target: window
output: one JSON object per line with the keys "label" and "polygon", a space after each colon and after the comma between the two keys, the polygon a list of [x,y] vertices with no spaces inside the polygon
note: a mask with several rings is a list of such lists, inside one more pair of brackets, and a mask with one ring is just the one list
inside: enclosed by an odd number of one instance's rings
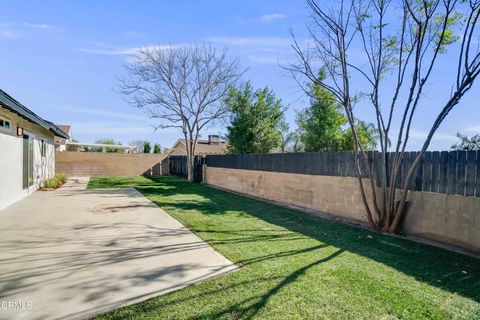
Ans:
{"label": "window", "polygon": [[47,141],[45,139],[41,139],[41,157],[46,157],[47,143]]}
{"label": "window", "polygon": [[0,118],[0,129],[9,130],[11,129],[11,122],[8,120]]}
{"label": "window", "polygon": [[27,135],[23,135],[23,188],[26,189],[33,185],[33,138]]}

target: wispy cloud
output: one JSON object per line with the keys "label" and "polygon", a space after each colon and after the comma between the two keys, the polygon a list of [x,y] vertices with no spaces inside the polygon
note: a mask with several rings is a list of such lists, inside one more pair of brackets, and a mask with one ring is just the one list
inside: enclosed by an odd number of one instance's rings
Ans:
{"label": "wispy cloud", "polygon": [[132,113],[103,110],[99,108],[86,107],[78,106],[53,106],[54,109],[68,113],[72,113],[83,114],[98,116],[104,116],[108,118],[127,119],[133,120],[137,120],[141,121],[146,119],[146,116],[144,116]]}
{"label": "wispy cloud", "polygon": [[39,23],[21,22],[23,23],[4,22],[0,22],[0,27],[6,28],[27,29],[25,28],[31,29],[52,30],[57,30],[62,29],[57,26],[49,24]]}
{"label": "wispy cloud", "polygon": [[249,55],[249,60],[255,63],[266,64],[284,65],[288,63],[288,59],[277,56],[271,56],[253,55]]}
{"label": "wispy cloud", "polygon": [[79,134],[80,135],[90,135],[94,134],[97,138],[104,137],[108,137],[114,135],[132,136],[132,139],[139,135],[150,134],[154,132],[154,128],[146,124],[140,125],[137,123],[126,122],[84,121],[86,122],[71,123],[73,135]]}
{"label": "wispy cloud", "polygon": [[97,44],[95,47],[87,48],[80,48],[76,49],[76,51],[93,54],[102,55],[120,56],[125,55],[133,55],[137,53],[140,49],[151,48],[158,48],[163,50],[166,49],[179,47],[181,45],[152,45],[133,47],[115,47],[101,44]]}
{"label": "wispy cloud", "polygon": [[72,126],[72,134],[74,138],[79,140],[82,142],[92,142],[100,138],[113,138],[116,140],[127,142],[157,134],[161,135],[163,137],[170,136],[173,140],[181,133],[175,128],[168,128],[157,131],[150,125],[146,123],[127,121],[117,121],[113,120],[101,121],[94,120],[92,121],[71,122],[67,123]]}
{"label": "wispy cloud", "polygon": [[465,129],[466,132],[473,133],[480,133],[480,124],[476,125],[470,126]]}
{"label": "wispy cloud", "polygon": [[[434,134],[433,139],[433,140],[445,142],[454,142],[458,140],[458,138],[453,134],[438,132]],[[415,140],[423,140],[427,137],[428,133],[429,132],[413,129],[410,132],[410,138],[414,139]]]}
{"label": "wispy cloud", "polygon": [[[212,43],[215,46],[222,46],[233,47],[236,53],[242,53],[246,55],[248,59],[255,63],[270,64],[287,63],[285,56],[291,42],[291,38],[273,37],[211,37],[202,40]],[[110,46],[100,42],[96,42],[87,47],[77,48],[76,51],[92,54],[110,56],[131,56],[136,54],[141,48],[157,48],[164,49],[184,47],[191,45],[191,43],[171,44],[162,44],[131,47]]]}
{"label": "wispy cloud", "polygon": [[0,30],[0,38],[14,38],[18,35],[15,32],[7,30]]}
{"label": "wispy cloud", "polygon": [[45,31],[53,31],[62,30],[58,27],[50,24],[24,22],[20,23],[4,22],[0,22],[0,38],[20,38],[28,34],[29,30],[34,31],[32,30]]}
{"label": "wispy cloud", "polygon": [[208,39],[208,40],[214,43],[223,45],[249,47],[280,47],[285,46],[290,44],[291,39],[287,38],[277,37],[212,37]]}
{"label": "wispy cloud", "polygon": [[24,23],[21,24],[21,26],[34,29],[51,30],[57,29],[59,28],[53,25],[47,24],[40,24],[24,22]]}
{"label": "wispy cloud", "polygon": [[66,65],[75,65],[79,66],[83,65],[87,65],[90,64],[86,61],[78,60],[58,59],[56,60],[54,60],[58,63]]}
{"label": "wispy cloud", "polygon": [[114,55],[112,56],[121,55],[131,55],[136,53],[139,49],[139,47],[134,47],[136,48],[110,48],[106,49],[94,48],[82,48],[76,49],[77,51],[87,53],[101,55]]}
{"label": "wispy cloud", "polygon": [[270,14],[266,14],[260,17],[261,22],[267,23],[272,21],[274,20],[283,19],[287,18],[287,15],[279,13],[272,13]]}
{"label": "wispy cloud", "polygon": [[130,30],[131,31],[127,31],[123,32],[123,35],[127,37],[136,37],[134,38],[145,37],[146,35],[144,33]]}

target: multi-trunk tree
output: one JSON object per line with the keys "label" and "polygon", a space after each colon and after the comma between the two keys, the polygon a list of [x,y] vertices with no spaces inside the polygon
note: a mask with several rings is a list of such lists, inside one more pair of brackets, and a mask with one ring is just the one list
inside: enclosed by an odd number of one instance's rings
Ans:
{"label": "multi-trunk tree", "polygon": [[[307,0],[313,21],[307,26],[310,39],[307,44],[294,38],[293,48],[298,58],[298,62],[290,66],[290,70],[299,83],[313,82],[331,92],[344,109],[354,140],[358,181],[367,218],[371,226],[389,232],[397,232],[406,210],[409,182],[429,145],[435,133],[446,117],[472,87],[480,72],[480,54],[478,44],[478,25],[480,1],[434,0],[341,0],[336,8],[328,8],[314,0]],[[367,160],[367,154],[355,126],[355,120],[360,111],[356,106],[362,96],[362,113],[369,107],[376,119],[375,126],[379,133],[381,162],[381,185],[376,189],[373,168],[367,166],[366,172],[362,172],[360,160]],[[427,113],[432,122],[422,124],[428,131],[418,154],[406,172],[400,189],[396,188],[397,182],[414,121],[421,112]],[[451,91],[439,94],[446,96],[438,105],[432,106],[424,100],[428,86],[439,79],[450,84]],[[318,75],[319,66],[327,71],[327,78],[321,79]],[[438,67],[443,62],[442,69],[455,65],[453,69],[446,72]],[[362,176],[368,177],[365,181]]]}

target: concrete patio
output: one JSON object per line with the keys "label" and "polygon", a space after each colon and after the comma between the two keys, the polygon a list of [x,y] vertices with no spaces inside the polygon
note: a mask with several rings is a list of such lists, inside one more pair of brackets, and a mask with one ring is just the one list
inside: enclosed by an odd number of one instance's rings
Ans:
{"label": "concrete patio", "polygon": [[82,319],[126,305],[175,290],[236,269],[234,265],[161,209],[133,189],[85,190],[88,178],[69,179],[65,186],[53,192],[38,192],[0,212],[0,319]]}

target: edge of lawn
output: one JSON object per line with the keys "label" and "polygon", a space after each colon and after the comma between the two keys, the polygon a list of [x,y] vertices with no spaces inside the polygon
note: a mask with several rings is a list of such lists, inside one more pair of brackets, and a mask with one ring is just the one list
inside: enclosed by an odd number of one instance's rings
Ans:
{"label": "edge of lawn", "polygon": [[[402,233],[396,234],[384,232],[380,230],[376,230],[370,227],[365,223],[337,216],[326,212],[299,206],[284,203],[230,190],[222,187],[201,183],[197,183],[205,187],[239,196],[248,198],[265,203],[305,214],[315,219],[325,219],[360,229],[380,235],[387,236],[420,244],[444,250],[476,259],[480,261],[480,252],[473,251],[456,246],[447,244],[437,241],[428,239],[413,235],[409,235]],[[99,178],[131,178],[131,176],[112,177],[110,176],[90,177],[87,185],[87,189],[134,189],[141,194],[151,202],[164,211],[193,233],[220,254],[225,255],[219,251],[207,240],[203,238],[193,230],[174,217],[167,210],[156,203],[134,186],[124,187],[90,187],[92,179]],[[180,180],[189,183],[193,183],[182,177],[174,176],[159,176],[156,178],[163,178],[168,177]],[[241,266],[227,258],[234,264],[239,268]],[[141,177],[150,178],[142,175]],[[151,182],[156,183],[153,179]]]}
{"label": "edge of lawn", "polygon": [[296,211],[307,214],[315,219],[326,219],[334,221],[381,235],[390,236],[396,238],[410,241],[424,245],[438,248],[474,258],[480,260],[480,252],[470,251],[460,247],[412,235],[408,235],[403,233],[394,234],[385,232],[371,228],[367,224],[360,221],[351,220],[331,214],[327,212],[320,211],[300,206],[287,204],[272,200],[262,198],[216,186],[207,184],[201,184],[206,187],[248,198]]}

